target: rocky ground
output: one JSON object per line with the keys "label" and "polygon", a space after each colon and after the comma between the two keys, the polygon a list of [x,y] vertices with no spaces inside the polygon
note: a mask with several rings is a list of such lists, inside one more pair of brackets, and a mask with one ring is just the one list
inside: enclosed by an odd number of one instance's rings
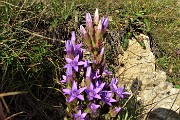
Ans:
{"label": "rocky ground", "polygon": [[172,84],[166,81],[166,73],[163,71],[156,69],[156,66],[155,61],[156,63],[155,57],[151,51],[149,37],[141,34],[140,36],[144,38],[145,46],[146,44],[146,49],[143,49],[138,43],[135,39],[130,40],[129,44],[129,48],[125,51],[123,55],[119,55],[119,57],[118,58],[122,66],[118,69],[117,75],[121,81],[120,83],[121,85],[125,84],[126,85],[131,89],[132,93],[137,95],[137,98],[140,103],[142,103],[141,106],[143,106],[143,115],[138,119],[141,119],[146,120],[144,119],[153,120],[180,120],[180,89],[178,89],[174,88]]}

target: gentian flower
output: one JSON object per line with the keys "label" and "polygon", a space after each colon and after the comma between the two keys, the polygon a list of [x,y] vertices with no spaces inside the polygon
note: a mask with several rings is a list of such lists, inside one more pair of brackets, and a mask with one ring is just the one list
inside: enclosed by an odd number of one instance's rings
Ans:
{"label": "gentian flower", "polygon": [[59,82],[66,83],[66,76],[64,75],[62,75],[63,80],[62,80]]}
{"label": "gentian flower", "polygon": [[89,100],[93,100],[93,98],[101,99],[100,95],[98,94],[101,90],[103,88],[94,88],[93,84],[92,83],[91,81],[89,88],[90,89],[86,89],[86,93],[88,94],[88,98]]}
{"label": "gentian flower", "polygon": [[96,110],[101,106],[99,105],[94,104],[96,103],[92,103],[89,105],[89,109],[90,107],[91,111],[96,112]]}
{"label": "gentian flower", "polygon": [[104,18],[103,16],[102,21],[102,27],[104,32],[105,32],[108,26],[109,21],[108,18]]}
{"label": "gentian flower", "polygon": [[118,78],[112,78],[111,83],[112,84],[113,84],[117,85],[118,81]]}
{"label": "gentian flower", "polygon": [[88,113],[82,113],[81,110],[78,110],[78,113],[73,115],[74,119],[77,120],[85,120],[85,118],[87,114]]}
{"label": "gentian flower", "polygon": [[113,92],[122,98],[124,98],[124,95],[129,95],[131,93],[125,92],[124,91],[124,87],[118,88],[114,83],[113,85]]}
{"label": "gentian flower", "polygon": [[111,116],[112,117],[116,117],[116,115],[120,112],[121,108],[122,107],[117,107],[115,108],[110,110]]}
{"label": "gentian flower", "polygon": [[117,115],[121,109],[121,107],[116,107],[114,110],[114,111]]}
{"label": "gentian flower", "polygon": [[66,49],[65,50],[68,55],[70,54],[73,55],[74,53],[74,49],[71,41],[69,40],[67,40],[66,43]]}
{"label": "gentian flower", "polygon": [[84,61],[80,61],[79,63],[84,65],[84,69],[85,68],[89,67],[91,62],[89,61],[91,60],[86,60]]}
{"label": "gentian flower", "polygon": [[111,106],[112,106],[111,102],[117,102],[115,99],[111,98],[112,93],[109,91],[102,91],[102,101],[106,103]]}
{"label": "gentian flower", "polygon": [[91,39],[89,35],[85,29],[82,25],[80,25],[80,29],[81,35],[85,43],[90,51],[93,49],[92,43]]}
{"label": "gentian flower", "polygon": [[107,76],[111,74],[112,73],[108,70],[104,70],[102,74],[103,76]]}
{"label": "gentian flower", "polygon": [[86,26],[89,30],[90,29],[93,27],[92,20],[90,13],[86,13]]}
{"label": "gentian flower", "polygon": [[76,40],[75,31],[72,31],[71,34],[71,42],[74,47],[76,44]]}
{"label": "gentian flower", "polygon": [[66,67],[66,78],[65,77],[62,79],[66,79],[66,82],[68,81],[68,82],[73,80],[73,75],[72,66],[69,64],[67,64]]}
{"label": "gentian flower", "polygon": [[97,80],[95,84],[96,88],[101,88],[101,91],[103,89],[106,83],[102,83],[102,81],[98,80]]}
{"label": "gentian flower", "polygon": [[65,58],[65,59],[68,64],[67,63],[64,67],[64,68],[68,68],[66,67],[69,65],[73,68],[74,68],[75,71],[78,72],[78,65],[83,65],[77,61],[79,60],[79,55],[77,55],[73,60],[69,58]]}
{"label": "gentian flower", "polygon": [[110,85],[111,90],[114,91],[113,84],[117,85],[118,83],[118,78],[112,78]]}
{"label": "gentian flower", "polygon": [[100,76],[100,70],[98,69],[94,74],[93,79],[97,79],[100,78],[101,74]]}
{"label": "gentian flower", "polygon": [[87,87],[80,88],[78,91],[77,86],[77,82],[73,81],[72,89],[71,90],[69,89],[63,89],[64,94],[66,94],[70,95],[68,102],[70,102],[74,100],[76,98],[77,98],[83,101],[84,99],[84,98],[81,94],[86,88]]}

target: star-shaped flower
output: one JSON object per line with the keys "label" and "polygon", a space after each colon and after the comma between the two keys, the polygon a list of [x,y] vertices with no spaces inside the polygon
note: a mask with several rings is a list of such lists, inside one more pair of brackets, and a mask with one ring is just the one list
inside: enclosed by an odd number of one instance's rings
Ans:
{"label": "star-shaped flower", "polygon": [[78,63],[79,57],[79,55],[77,55],[73,60],[69,58],[65,58],[65,59],[68,64],[65,65],[64,68],[67,68],[69,64],[72,68],[74,68],[75,71],[78,72],[78,65],[82,65],[79,61]]}
{"label": "star-shaped flower", "polygon": [[102,101],[106,103],[111,106],[112,106],[111,102],[118,102],[110,96],[113,94],[109,91],[103,91],[102,94]]}
{"label": "star-shaped flower", "polygon": [[89,109],[90,107],[91,111],[96,112],[96,110],[101,106],[99,105],[94,104],[96,103],[92,103],[89,105]]}
{"label": "star-shaped flower", "polygon": [[84,99],[84,98],[81,94],[86,88],[87,87],[80,88],[78,91],[77,86],[77,82],[73,81],[72,89],[63,89],[64,94],[66,94],[70,95],[68,102],[70,102],[74,100],[76,98],[77,98],[83,101]]}
{"label": "star-shaped flower", "polygon": [[98,93],[100,92],[102,88],[94,88],[93,84],[91,82],[89,87],[90,88],[86,90],[87,95],[88,93],[88,98],[89,100],[93,100],[93,98],[101,99],[100,95]]}
{"label": "star-shaped flower", "polygon": [[73,115],[74,119],[77,120],[85,120],[85,118],[87,114],[88,113],[82,113],[81,110],[78,110],[78,113]]}
{"label": "star-shaped flower", "polygon": [[122,98],[124,98],[124,95],[130,95],[130,93],[126,92],[124,92],[124,87],[118,88],[114,83],[113,85],[113,92]]}

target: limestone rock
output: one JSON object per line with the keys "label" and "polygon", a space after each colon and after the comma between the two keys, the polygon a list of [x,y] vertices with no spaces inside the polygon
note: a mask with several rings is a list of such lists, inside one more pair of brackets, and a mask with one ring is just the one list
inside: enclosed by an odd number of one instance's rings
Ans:
{"label": "limestone rock", "polygon": [[[119,76],[120,82],[120,84],[125,84],[130,87],[131,87],[131,91],[135,80],[140,81],[137,98],[140,100],[143,105],[141,106],[146,106],[143,112],[148,113],[138,119],[159,120],[178,120],[180,117],[180,90],[175,88],[174,89],[172,84],[166,81],[166,74],[164,71],[156,70],[155,65],[155,57],[151,51],[149,42],[149,38],[146,36],[141,34],[140,36],[144,38],[145,46],[146,44],[146,49],[143,49],[138,43],[135,39],[130,40],[129,45],[127,51],[124,51],[124,55],[119,55],[118,58],[122,65],[123,64],[125,65],[119,69],[117,73],[117,76]],[[137,86],[133,88],[136,88],[132,92],[136,90]]]}

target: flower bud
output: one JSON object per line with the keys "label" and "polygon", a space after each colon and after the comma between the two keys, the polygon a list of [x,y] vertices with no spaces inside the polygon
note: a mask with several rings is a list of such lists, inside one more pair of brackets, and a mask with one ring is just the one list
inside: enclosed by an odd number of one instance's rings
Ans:
{"label": "flower bud", "polygon": [[92,43],[89,35],[86,31],[84,27],[81,25],[80,28],[80,32],[81,30],[82,37],[89,50],[92,51],[93,47],[92,48]]}
{"label": "flower bud", "polygon": [[86,85],[89,86],[92,79],[92,69],[90,65],[88,68],[87,66],[86,75]]}
{"label": "flower bud", "polygon": [[92,20],[90,13],[86,13],[86,28],[88,29],[93,27]]}
{"label": "flower bud", "polygon": [[73,46],[77,45],[76,44],[76,40],[75,31],[72,31],[71,34],[71,41]]}
{"label": "flower bud", "polygon": [[94,15],[94,21],[95,25],[98,25],[99,21],[99,15],[97,7]]}
{"label": "flower bud", "polygon": [[108,18],[104,18],[103,16],[102,23],[102,27],[103,35],[105,33],[108,26],[109,21]]}

